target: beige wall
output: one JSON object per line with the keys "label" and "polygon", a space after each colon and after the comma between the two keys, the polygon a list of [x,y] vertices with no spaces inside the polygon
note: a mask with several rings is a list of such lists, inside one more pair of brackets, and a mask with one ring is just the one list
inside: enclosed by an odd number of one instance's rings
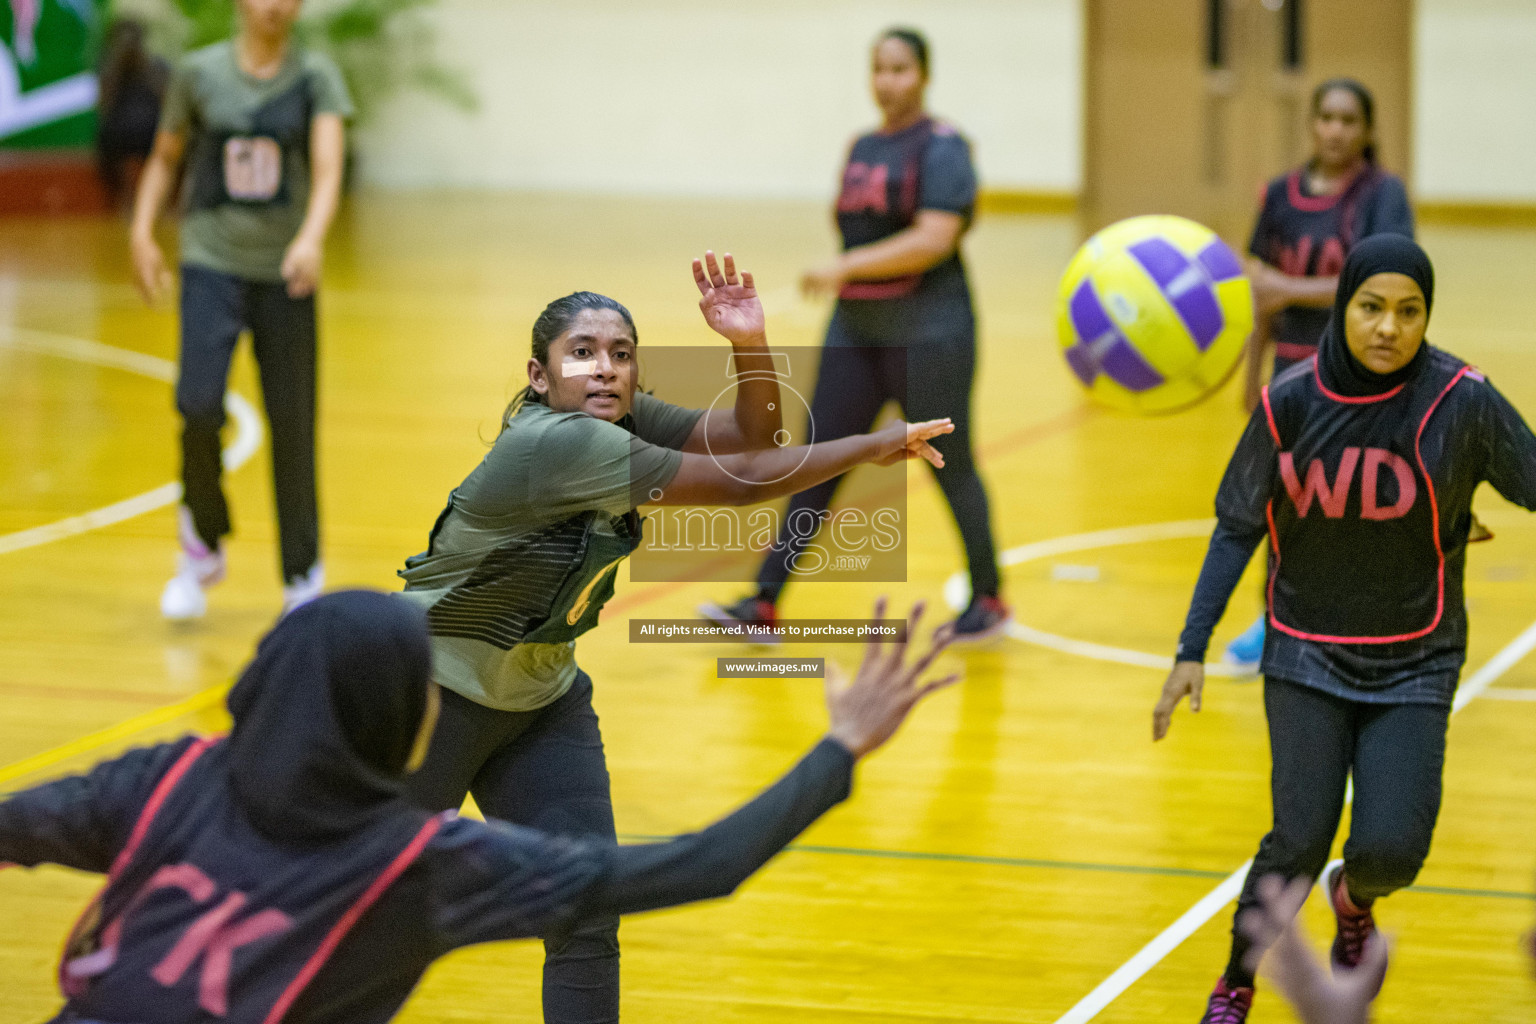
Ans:
{"label": "beige wall", "polygon": [[1080,173],[1081,18],[1078,0],[782,0],[725,4],[683,0],[443,0],[439,11],[441,51],[469,73],[483,105],[475,115],[463,115],[419,96],[396,101],[359,140],[364,180],[383,186],[477,186],[659,194],[827,196],[849,137],[876,122],[866,83],[867,47],[879,29],[898,22],[918,26],[930,36],[934,61],[930,108],[957,123],[973,140],[984,185],[1001,189],[1076,191]]}
{"label": "beige wall", "polygon": [[1416,193],[1422,201],[1536,203],[1536,37],[1536,0],[1417,0],[1414,159]]}
{"label": "beige wall", "polygon": [[[985,186],[1003,190],[1075,192],[1082,183],[1083,0],[769,0],[756,4],[713,5],[692,0],[443,0],[438,17],[443,52],[469,74],[483,102],[478,114],[463,115],[420,96],[401,97],[359,139],[365,181],[387,187],[454,186],[578,190],[620,193],[823,197],[831,191],[839,157],[850,136],[875,122],[865,83],[865,48],[880,27],[903,21],[928,32],[936,53],[930,107],[959,124],[973,140]],[[1421,201],[1536,203],[1536,0],[1416,0],[1412,185]]]}

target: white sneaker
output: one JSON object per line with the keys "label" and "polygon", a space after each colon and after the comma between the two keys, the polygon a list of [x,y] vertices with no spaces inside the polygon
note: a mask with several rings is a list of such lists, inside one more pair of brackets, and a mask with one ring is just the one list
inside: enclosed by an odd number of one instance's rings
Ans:
{"label": "white sneaker", "polygon": [[199,618],[205,614],[207,607],[206,590],[223,579],[226,571],[225,556],[222,547],[211,551],[198,535],[193,524],[189,510],[183,505],[178,508],[178,537],[181,548],[176,575],[168,582],[162,592],[160,604],[162,615],[171,621],[184,621]]}
{"label": "white sneaker", "polygon": [[207,605],[206,595],[194,576],[179,571],[164,587],[160,601],[160,607],[163,617],[172,621],[186,621],[200,618],[206,613]]}
{"label": "white sneaker", "polygon": [[286,615],[296,609],[320,596],[324,586],[324,568],[322,563],[317,560],[307,573],[292,580],[282,589],[284,597],[282,615]]}

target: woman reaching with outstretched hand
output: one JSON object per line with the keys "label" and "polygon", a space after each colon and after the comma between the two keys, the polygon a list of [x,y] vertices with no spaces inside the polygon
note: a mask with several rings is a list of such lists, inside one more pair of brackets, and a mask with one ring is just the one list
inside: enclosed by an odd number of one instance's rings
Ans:
{"label": "woman reaching with outstretched hand", "polygon": [[[772,438],[781,428],[777,377],[746,372],[773,366],[753,277],[709,253],[692,267],[707,324],[730,342],[741,380],[735,407],[706,412],[675,406],[639,390],[639,336],[628,310],[609,297],[582,291],[551,302],[534,323],[527,386],[511,405],[492,449],[449,497],[431,532],[427,551],[406,560],[404,597],[426,610],[443,708],[423,769],[410,780],[411,795],[428,810],[458,808],[468,792],[489,817],[544,830],[616,841],[608,775],[590,679],[577,665],[575,640],[596,626],[602,605],[613,595],[618,564],[641,543],[641,505],[747,505],[794,493],[867,462],[886,464],[920,456],[940,468],[944,460],[928,441],[953,429],[948,420],[891,424],[879,430],[806,446],[777,447]],[[570,933],[547,937],[543,1006],[548,1024],[616,1022],[619,1011],[618,916],[592,915]]]}

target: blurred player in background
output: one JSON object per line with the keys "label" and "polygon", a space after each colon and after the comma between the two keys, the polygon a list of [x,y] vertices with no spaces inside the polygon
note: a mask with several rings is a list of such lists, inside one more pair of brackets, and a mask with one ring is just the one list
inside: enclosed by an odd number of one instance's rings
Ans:
{"label": "blurred player in background", "polygon": [[232,355],[241,332],[250,329],[270,428],[285,612],[316,596],[322,587],[315,463],[316,373],[316,298],[324,243],[339,201],[345,148],[344,121],[353,111],[341,72],[329,58],[303,48],[292,38],[301,0],[237,0],[239,31],[235,38],[186,55],[171,79],[153,151],[140,182],[131,230],[132,257],[138,286],[148,302],[156,302],[173,281],[152,231],[183,159],[179,376],[175,396],[182,419],[183,499],[178,518],[180,552],[176,573],[162,592],[161,610],[170,619],[195,619],[206,612],[206,590],[225,576],[224,538],[232,529],[222,482],[220,432],[225,420],[223,404]]}
{"label": "blurred player in background", "polygon": [[[1256,327],[1248,350],[1245,401],[1250,414],[1258,404],[1266,357],[1273,349],[1273,379],[1289,367],[1315,355],[1333,303],[1340,270],[1352,246],[1374,233],[1393,233],[1414,237],[1414,219],[1403,180],[1378,166],[1374,137],[1374,99],[1366,87],[1354,79],[1342,78],[1322,82],[1311,95],[1312,155],[1308,162],[1270,181],[1249,244],[1247,270],[1253,287]],[[1265,626],[1263,616],[1228,646],[1229,661],[1256,666],[1263,651]]]}
{"label": "blurred player in background", "polygon": [[164,60],[146,51],[144,25],[130,18],[115,19],[106,33],[98,63],[97,144],[98,171],[113,207],[126,205],[128,192],[143,164],[153,150],[161,106],[171,71]]}
{"label": "blurred player in background", "polygon": [[[1485,480],[1511,501],[1536,512],[1536,438],[1516,410],[1479,372],[1424,340],[1434,296],[1433,268],[1418,244],[1401,235],[1383,233],[1357,244],[1341,271],[1334,308],[1315,360],[1296,366],[1266,387],[1222,481],[1216,500],[1218,518],[1170,675],[1154,712],[1154,740],[1165,736],[1175,707],[1186,696],[1198,711],[1208,640],[1256,546],[1268,535],[1274,547],[1269,586],[1270,638],[1264,649],[1265,705],[1271,745],[1273,826],[1259,847],[1238,905],[1238,917],[1257,902],[1257,884],[1265,875],[1316,878],[1325,866],[1351,778],[1355,787],[1351,826],[1342,865],[1329,871],[1323,882],[1338,923],[1332,958],[1340,967],[1356,967],[1374,930],[1374,901],[1412,883],[1428,853],[1440,805],[1447,725],[1466,652],[1467,618],[1463,588],[1472,494]],[[1250,940],[1235,926],[1230,961],[1209,1001],[1205,1024],[1241,1024],[1253,999],[1253,973],[1245,958]]]}
{"label": "blurred player in background", "polygon": [[[952,126],[929,117],[923,105],[930,72],[927,40],[911,29],[885,31],[872,49],[872,90],[884,118],[880,129],[855,139],[846,163],[835,214],[844,250],[835,260],[803,275],[805,293],[837,295],[837,305],[827,331],[810,414],[817,438],[838,438],[867,431],[886,402],[895,400],[909,418],[921,420],[943,415],[954,420],[954,434],[934,441],[946,464],[936,478],[957,522],[967,555],[973,595],[955,623],[956,640],[979,640],[1001,633],[1008,619],[991,529],[988,497],[972,455],[971,396],[976,366],[976,320],[959,244],[973,217],[978,185],[968,143]],[[794,560],[812,541],[815,531],[791,525],[826,514],[840,480],[833,479],[794,495],[777,539],[759,571],[757,593],[726,607],[706,603],[699,612],[721,624],[771,625]]]}

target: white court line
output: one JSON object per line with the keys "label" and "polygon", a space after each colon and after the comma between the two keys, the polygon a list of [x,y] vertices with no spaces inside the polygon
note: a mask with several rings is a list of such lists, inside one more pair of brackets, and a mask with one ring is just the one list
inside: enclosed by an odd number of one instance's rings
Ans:
{"label": "white court line", "polygon": [[1460,684],[1453,705],[1453,713],[1460,710],[1478,696],[1483,694],[1490,685],[1536,648],[1536,623],[1535,622],[1513,641],[1498,653],[1473,676]]}
{"label": "white court line", "polygon": [[[1054,1024],[1086,1024],[1189,937],[1237,897],[1252,863],[1250,859],[1062,1016]],[[1462,709],[1536,647],[1536,621],[1491,659],[1476,673],[1460,685],[1451,714]]]}
{"label": "white court line", "polygon": [[[1157,541],[1209,536],[1217,523],[1214,518],[1138,525],[1059,537],[1020,546],[1001,553],[1000,564],[1005,567],[1069,553]],[[1065,653],[1097,660],[1165,671],[1173,667],[1173,657],[1090,642],[1047,632],[1028,625],[1015,618],[1005,627],[1008,635],[1028,643]],[[945,600],[956,609],[963,608],[969,597],[967,573],[957,572],[945,583]],[[1250,677],[1254,671],[1223,662],[1206,662],[1207,675],[1222,677]]]}
{"label": "white court line", "polygon": [[1056,1022],[1056,1024],[1086,1024],[1121,994],[1239,895],[1252,863],[1251,859],[1222,882],[1171,925],[1138,952]]}
{"label": "white court line", "polygon": [[1486,690],[1481,696],[1485,699],[1519,702],[1536,702],[1536,689],[1526,688],[1499,688]]}
{"label": "white court line", "polygon": [[[117,369],[169,383],[176,381],[176,365],[168,360],[79,338],[11,327],[0,327],[0,347],[41,353],[108,368]],[[182,489],[180,483],[170,483],[84,514],[0,536],[0,554],[35,547],[117,523],[172,504],[180,500]],[[225,395],[225,408],[236,422],[236,436],[223,455],[226,469],[238,469],[258,451],[264,435],[259,415],[248,401],[232,391]]]}

